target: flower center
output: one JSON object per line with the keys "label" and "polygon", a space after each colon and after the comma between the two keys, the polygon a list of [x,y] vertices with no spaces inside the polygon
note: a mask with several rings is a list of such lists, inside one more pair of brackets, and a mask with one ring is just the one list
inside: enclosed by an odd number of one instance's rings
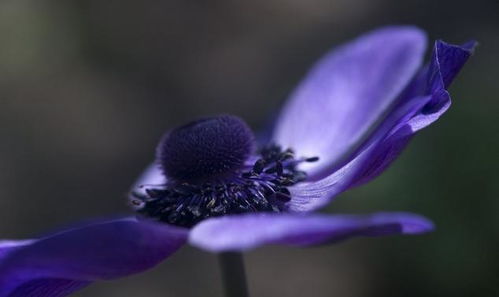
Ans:
{"label": "flower center", "polygon": [[254,139],[252,131],[245,122],[234,116],[224,115],[216,117],[202,119],[177,128],[166,134],[158,147],[158,160],[165,175],[169,178],[178,181],[193,183],[204,181],[211,181],[226,177],[241,167],[252,152]]}
{"label": "flower center", "polygon": [[167,178],[166,183],[159,185],[141,185],[138,190],[131,193],[131,204],[135,211],[145,216],[170,224],[186,227],[190,227],[207,218],[233,214],[253,212],[277,212],[286,211],[291,198],[288,187],[306,179],[306,173],[297,169],[297,165],[302,162],[316,162],[318,158],[303,158],[297,159],[291,149],[282,150],[278,145],[272,145],[262,148],[257,154],[251,155],[253,140],[252,132],[243,121],[234,116],[223,116],[197,121],[173,130],[161,142],[158,147],[158,162]]}

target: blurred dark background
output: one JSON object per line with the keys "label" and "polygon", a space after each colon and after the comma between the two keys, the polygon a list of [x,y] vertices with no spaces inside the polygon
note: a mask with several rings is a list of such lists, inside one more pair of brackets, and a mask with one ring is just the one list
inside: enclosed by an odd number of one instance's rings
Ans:
{"label": "blurred dark background", "polygon": [[[256,130],[262,128],[312,63],[331,47],[381,25],[394,24],[415,24],[426,30],[432,40],[438,38],[458,44],[474,37],[481,45],[451,89],[454,106],[438,123],[420,133],[390,170],[370,184],[346,193],[326,210],[331,212],[364,213],[380,210],[402,210],[422,213],[435,221],[438,231],[421,237],[360,238],[339,245],[308,249],[268,247],[248,253],[246,259],[252,296],[338,296],[345,297],[384,296],[499,296],[499,189],[498,138],[499,86],[499,1],[346,0],[136,1],[71,1],[1,0],[0,9],[0,238],[24,238],[85,218],[127,213],[125,194],[131,183],[153,156],[155,144],[165,130],[199,116],[220,113],[233,113],[246,119]],[[136,296],[159,297],[218,296],[222,293],[216,256],[192,248],[185,248],[155,269],[126,279],[95,284],[74,296]]]}

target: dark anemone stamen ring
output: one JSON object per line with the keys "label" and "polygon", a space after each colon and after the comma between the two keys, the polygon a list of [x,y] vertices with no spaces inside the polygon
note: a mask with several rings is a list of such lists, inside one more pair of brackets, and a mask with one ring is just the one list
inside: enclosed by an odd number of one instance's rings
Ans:
{"label": "dark anemone stamen ring", "polygon": [[131,206],[140,214],[169,224],[186,227],[191,227],[205,219],[230,214],[237,214],[253,212],[279,212],[287,210],[287,204],[291,199],[288,187],[305,180],[306,173],[297,169],[298,163],[319,161],[317,157],[296,159],[291,149],[282,150],[278,145],[272,145],[262,148],[253,157],[255,163],[248,163],[253,146],[253,135],[244,121],[236,116],[222,115],[193,122],[173,130],[165,136],[158,146],[158,162],[167,180],[164,184],[153,186],[141,185],[141,192],[136,191],[132,192]]}

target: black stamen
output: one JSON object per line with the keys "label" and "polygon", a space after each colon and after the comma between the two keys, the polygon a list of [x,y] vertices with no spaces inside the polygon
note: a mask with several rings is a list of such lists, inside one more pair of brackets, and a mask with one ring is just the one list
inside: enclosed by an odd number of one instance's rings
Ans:
{"label": "black stamen", "polygon": [[172,181],[166,184],[158,186],[146,186],[139,192],[132,192],[131,205],[138,213],[170,224],[187,227],[191,227],[204,219],[229,214],[234,214],[252,212],[279,212],[287,210],[287,203],[292,199],[288,187],[306,179],[306,173],[295,168],[301,162],[315,162],[318,158],[295,159],[293,151],[289,149],[282,151],[280,147],[273,145],[261,149],[259,153],[260,158],[252,165],[247,166],[224,180],[208,181],[203,183],[181,182]]}
{"label": "black stamen", "polygon": [[319,157],[315,156],[315,157],[306,158],[305,161],[308,162],[315,162],[319,160]]}
{"label": "black stamen", "polygon": [[265,167],[265,161],[264,159],[260,159],[254,164],[253,168],[253,172],[257,174],[260,174],[263,170]]}

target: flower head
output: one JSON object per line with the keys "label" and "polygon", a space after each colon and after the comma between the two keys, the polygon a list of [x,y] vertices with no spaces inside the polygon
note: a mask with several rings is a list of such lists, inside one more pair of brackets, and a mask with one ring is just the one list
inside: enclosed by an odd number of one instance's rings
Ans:
{"label": "flower head", "polygon": [[387,168],[417,132],[437,120],[450,106],[450,97],[447,88],[472,53],[475,41],[459,46],[439,41],[435,43],[430,62],[422,67],[426,41],[425,33],[414,27],[388,27],[371,32],[334,50],[321,59],[295,91],[278,117],[269,143],[258,145],[248,125],[235,116],[225,115],[198,120],[173,130],[165,135],[158,146],[156,159],[131,190],[130,203],[139,217],[101,221],[34,240],[0,242],[0,297],[29,296],[65,296],[97,280],[118,278],[150,268],[162,261],[187,242],[197,247],[214,252],[246,250],[268,244],[304,246],[332,243],[355,236],[377,236],[395,234],[419,234],[433,230],[433,223],[421,216],[402,212],[365,215],[321,215],[312,213],[331,202],[338,194],[372,180]]}
{"label": "flower head", "polygon": [[303,158],[297,159],[291,149],[282,150],[278,145],[268,145],[254,152],[254,136],[244,121],[234,116],[223,115],[196,121],[171,131],[163,138],[158,147],[156,166],[153,170],[160,170],[159,174],[163,174],[163,181],[156,185],[142,184],[131,195],[131,205],[139,213],[169,224],[185,227],[192,227],[203,220],[210,218],[233,214],[265,212],[287,212],[291,196],[288,188],[306,179],[306,172],[296,169],[300,163],[317,161],[317,158]]}
{"label": "flower head", "polygon": [[240,119],[234,116],[223,116],[198,120],[173,130],[165,135],[158,148],[158,162],[165,176],[178,182],[200,183],[221,181],[242,166],[252,152],[254,139],[251,129]]}

